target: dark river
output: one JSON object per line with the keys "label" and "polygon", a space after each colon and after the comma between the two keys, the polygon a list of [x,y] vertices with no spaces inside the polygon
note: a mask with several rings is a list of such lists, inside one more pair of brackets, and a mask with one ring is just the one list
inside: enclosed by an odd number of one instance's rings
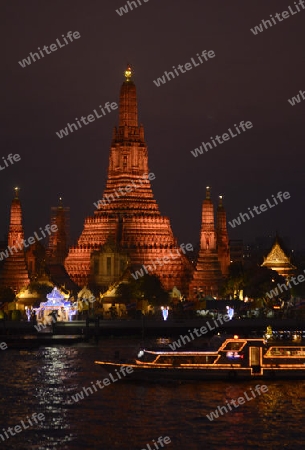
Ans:
{"label": "dark river", "polygon": [[[305,399],[305,381],[293,382],[287,381],[265,382],[269,391],[211,421],[206,416],[210,412],[247,392],[257,384],[253,381],[244,383],[216,382],[165,382],[161,384],[117,381],[77,402],[73,401],[72,396],[99,380],[105,378],[108,373],[93,363],[95,359],[113,358],[115,351],[120,351],[120,356],[128,356],[139,348],[139,342],[130,338],[102,339],[98,346],[85,345],[45,347],[33,350],[10,350],[0,351],[0,409],[1,413],[0,448],[21,450],[75,450],[88,449],[151,450],[156,450],[153,441],[162,436],[168,436],[172,442],[164,444],[164,449],[194,450],[225,449],[245,450],[256,449],[305,449],[304,421]],[[26,417],[31,418],[33,413],[44,414],[45,419],[30,427]],[[9,426],[12,430],[22,422],[29,426],[12,436],[8,430]]]}

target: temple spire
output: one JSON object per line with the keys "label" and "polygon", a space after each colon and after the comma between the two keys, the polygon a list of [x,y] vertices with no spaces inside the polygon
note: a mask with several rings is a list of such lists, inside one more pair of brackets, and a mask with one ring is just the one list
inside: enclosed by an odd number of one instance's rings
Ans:
{"label": "temple spire", "polygon": [[219,195],[218,202],[218,207],[221,208],[223,207],[223,196],[221,195]]}
{"label": "temple spire", "polygon": [[51,208],[51,224],[57,226],[57,230],[50,235],[49,238],[47,254],[48,264],[63,264],[66,257],[68,253],[69,229],[70,215],[70,208],[63,205],[63,199],[60,195],[58,206]]}
{"label": "temple spire", "polygon": [[218,255],[221,267],[222,275],[228,275],[228,269],[230,262],[229,240],[228,236],[226,218],[226,213],[223,204],[223,197],[221,194],[219,197],[219,201],[217,209],[217,218],[216,223],[217,233]]}
{"label": "temple spire", "polygon": [[24,247],[24,234],[22,220],[22,212],[20,200],[18,196],[19,188],[14,188],[15,194],[11,204],[10,219],[8,238],[8,248],[1,254],[5,256],[4,265],[1,273],[0,282],[2,286],[10,287],[17,290],[28,285],[30,281],[28,275],[27,267],[25,258]]}
{"label": "temple spire", "polygon": [[24,239],[24,235],[22,221],[22,212],[21,205],[19,197],[19,188],[15,186],[14,190],[15,192],[15,196],[12,201],[10,215],[10,223],[9,228],[8,245],[12,246],[18,241],[22,241]]}
{"label": "temple spire", "polygon": [[132,80],[132,72],[130,64],[125,71],[125,80],[121,88],[120,94],[119,117],[119,127],[125,127],[123,126],[132,127],[138,127],[138,114],[137,101],[136,88],[134,83]]}
{"label": "temple spire", "polygon": [[208,185],[206,188],[206,199],[210,199],[210,188]]}
{"label": "temple spire", "polygon": [[195,270],[193,276],[189,291],[190,297],[211,296],[217,295],[222,279],[222,274],[217,249],[217,234],[215,229],[214,214],[214,207],[211,198],[210,187],[206,187],[206,197],[202,205],[202,220],[200,238],[200,249]]}
{"label": "temple spire", "polygon": [[223,197],[221,194],[218,199],[217,216],[216,214],[217,219],[216,222],[217,230],[222,230],[226,232],[224,233],[227,233],[226,218],[226,214],[225,210],[223,206]]}
{"label": "temple spire", "polygon": [[132,76],[132,70],[130,64],[127,64],[127,67],[124,73],[125,77],[125,81],[130,81]]}
{"label": "temple spire", "polygon": [[214,208],[213,204],[211,200],[210,191],[209,185],[206,189],[206,198],[203,202],[202,207],[202,217],[201,240],[201,248],[214,249],[216,248],[215,223],[214,222]]}

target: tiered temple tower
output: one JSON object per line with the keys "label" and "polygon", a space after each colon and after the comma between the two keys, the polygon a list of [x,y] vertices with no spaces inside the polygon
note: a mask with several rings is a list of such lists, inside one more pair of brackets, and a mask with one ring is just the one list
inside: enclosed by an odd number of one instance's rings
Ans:
{"label": "tiered temple tower", "polygon": [[27,286],[30,282],[27,269],[23,242],[24,238],[24,234],[22,222],[22,210],[18,194],[20,189],[15,188],[15,196],[11,204],[10,223],[8,237],[8,246],[5,251],[8,257],[6,257],[0,278],[0,285],[2,286],[9,287],[16,291],[20,290],[22,288]]}
{"label": "tiered temple tower", "polygon": [[57,231],[51,234],[50,234],[49,238],[47,254],[48,264],[64,264],[65,258],[67,257],[68,253],[69,228],[70,208],[68,207],[64,207],[62,198],[60,196],[59,201],[59,206],[51,208],[51,225],[57,225]]}
{"label": "tiered temple tower", "polygon": [[[143,265],[151,265],[158,258],[170,257],[170,249],[178,248],[177,241],[172,232],[169,218],[161,216],[158,205],[153,195],[150,181],[154,178],[152,173],[149,177],[148,158],[148,151],[144,136],[144,129],[142,125],[138,126],[138,114],[136,88],[133,81],[130,66],[125,72],[125,78],[120,93],[119,118],[119,126],[114,128],[109,158],[108,177],[104,194],[95,211],[93,217],[86,218],[83,231],[76,246],[71,248],[65,262],[66,269],[72,279],[81,286],[93,280],[97,283],[107,269],[110,280],[112,272],[117,274],[116,262],[120,260],[110,251],[105,264],[99,264],[105,257],[98,258],[96,254],[105,243],[122,252],[121,262],[127,256],[128,265],[131,271],[137,269]],[[176,257],[162,266],[157,264],[155,269],[151,272],[159,276],[164,287],[168,290],[176,286],[186,293],[193,268],[184,254],[175,252]],[[94,251],[94,263],[91,262]],[[127,268],[122,266],[122,271]]]}
{"label": "tiered temple tower", "polygon": [[221,200],[218,207],[217,214],[217,230],[215,229],[214,218],[214,207],[210,197],[210,188],[206,187],[206,198],[203,202],[202,209],[202,222],[200,240],[200,249],[195,271],[193,275],[193,279],[190,285],[190,297],[196,297],[199,293],[203,296],[217,296],[223,277],[228,269],[229,261],[227,253],[228,239],[225,220],[226,220],[225,212]]}
{"label": "tiered temple tower", "polygon": [[229,241],[227,229],[226,213],[223,204],[223,197],[219,195],[219,201],[217,209],[217,218],[216,223],[217,233],[217,237],[218,257],[220,262],[222,274],[227,277],[230,261],[230,254]]}

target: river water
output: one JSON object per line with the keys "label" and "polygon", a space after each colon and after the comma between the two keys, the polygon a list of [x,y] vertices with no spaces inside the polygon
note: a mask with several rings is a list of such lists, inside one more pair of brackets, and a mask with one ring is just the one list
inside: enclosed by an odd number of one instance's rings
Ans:
{"label": "river water", "polygon": [[[305,439],[303,430],[305,401],[305,381],[281,381],[265,382],[268,388],[267,392],[211,421],[206,416],[210,412],[254,388],[256,382],[181,382],[147,383],[118,381],[75,402],[71,396],[107,376],[107,372],[93,362],[97,359],[113,358],[116,351],[120,351],[120,356],[128,357],[139,348],[139,342],[131,338],[111,338],[100,341],[98,346],[84,345],[43,347],[33,350],[10,350],[0,351],[0,410],[1,418],[0,431],[6,440],[0,439],[0,448],[22,450],[79,450],[84,449],[115,450],[138,450],[155,449],[153,441],[161,436],[170,438],[171,443],[164,445],[164,449],[194,450],[225,449],[241,450],[258,449],[304,449]],[[44,420],[12,436],[8,429],[26,421],[33,413],[45,415]]]}

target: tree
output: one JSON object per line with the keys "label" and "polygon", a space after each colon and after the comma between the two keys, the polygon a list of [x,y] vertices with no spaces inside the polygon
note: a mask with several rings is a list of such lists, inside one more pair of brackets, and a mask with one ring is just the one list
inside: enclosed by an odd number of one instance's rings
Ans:
{"label": "tree", "polygon": [[46,283],[41,283],[34,281],[30,283],[28,289],[30,293],[34,293],[35,292],[39,294],[40,296],[44,297],[52,291],[53,287]]}
{"label": "tree", "polygon": [[14,301],[15,297],[15,293],[14,292],[11,288],[5,287],[0,287],[0,302],[10,302]]}
{"label": "tree", "polygon": [[[276,272],[265,267],[254,265],[252,265],[246,268],[239,263],[234,263],[229,268],[229,274],[222,288],[222,295],[225,297],[234,296],[234,292],[243,290],[245,296],[255,299],[270,299],[266,294],[276,287],[277,283],[285,284],[285,279]],[[281,294],[279,291],[278,299],[287,299],[290,295],[288,291],[283,291]]]}
{"label": "tree", "polygon": [[245,276],[243,267],[241,263],[234,263],[229,266],[229,272],[228,276],[223,284],[220,292],[223,297],[227,298],[231,297],[232,298],[237,295],[235,293],[240,291],[244,289],[245,285]]}
{"label": "tree", "polygon": [[124,301],[125,301],[128,303],[130,303],[133,297],[133,292],[131,284],[124,283],[120,283],[116,290],[117,295]]}
{"label": "tree", "polygon": [[125,298],[129,300],[134,299],[144,299],[148,301],[150,305],[154,306],[158,306],[167,305],[169,301],[169,295],[164,289],[158,276],[146,274],[136,280],[130,278],[128,285],[122,283],[118,288],[119,295],[123,298]]}

